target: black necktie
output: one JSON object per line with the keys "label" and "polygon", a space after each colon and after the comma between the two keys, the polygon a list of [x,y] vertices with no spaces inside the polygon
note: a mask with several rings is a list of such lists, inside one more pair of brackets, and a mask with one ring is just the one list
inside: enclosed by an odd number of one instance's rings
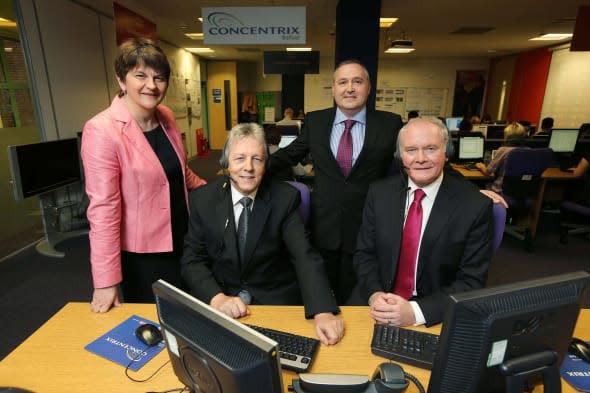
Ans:
{"label": "black necktie", "polygon": [[240,260],[243,262],[244,254],[246,245],[246,241],[250,216],[250,206],[252,203],[252,199],[248,197],[242,197],[239,201],[243,208],[242,212],[239,218],[237,234]]}

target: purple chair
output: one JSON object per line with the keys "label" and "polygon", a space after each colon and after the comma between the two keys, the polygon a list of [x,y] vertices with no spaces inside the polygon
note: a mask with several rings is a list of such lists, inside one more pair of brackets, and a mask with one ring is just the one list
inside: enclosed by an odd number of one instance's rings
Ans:
{"label": "purple chair", "polygon": [[310,195],[310,190],[306,184],[300,182],[292,181],[286,181],[291,185],[299,190],[301,197],[301,202],[299,208],[299,212],[304,225],[307,229],[309,223],[310,215],[311,202]]}
{"label": "purple chair", "polygon": [[552,149],[546,148],[516,148],[509,152],[506,159],[504,180],[502,186],[502,193],[509,206],[508,216],[509,216],[508,222],[517,224],[506,226],[505,232],[515,237],[520,240],[525,240],[525,246],[528,251],[533,251],[533,241],[530,226],[529,217],[535,205],[541,185],[541,177],[543,172],[548,168],[552,161],[553,153]]}
{"label": "purple chair", "polygon": [[503,205],[498,203],[494,203],[493,206],[494,228],[493,247],[494,254],[500,246],[505,228],[506,218],[506,213],[507,215],[506,209]]}
{"label": "purple chair", "polygon": [[590,233],[590,207],[582,205],[572,201],[565,201],[560,205],[561,219],[561,223],[560,242],[564,244],[568,244],[568,235],[570,235]]}

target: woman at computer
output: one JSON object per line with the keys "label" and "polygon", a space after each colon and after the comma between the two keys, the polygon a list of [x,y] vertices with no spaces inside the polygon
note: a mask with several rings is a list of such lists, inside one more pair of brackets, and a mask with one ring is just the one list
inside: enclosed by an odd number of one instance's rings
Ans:
{"label": "woman at computer", "polygon": [[476,167],[485,175],[494,175],[496,179],[491,183],[486,187],[497,193],[501,193],[505,169],[506,158],[507,158],[509,152],[515,148],[524,146],[524,141],[526,134],[526,128],[519,123],[514,122],[505,127],[504,132],[504,140],[503,144],[496,152],[492,160],[487,166],[482,163],[476,163]]}
{"label": "woman at computer", "polygon": [[161,278],[177,286],[181,286],[179,261],[188,221],[188,191],[206,183],[187,167],[180,131],[171,110],[160,104],[166,94],[170,73],[170,66],[164,52],[149,39],[133,38],[120,45],[115,62],[115,71],[120,90],[108,108],[88,121],[83,130],[81,151],[88,197],[90,202],[87,213],[90,224],[90,258],[94,288],[91,305],[93,312],[105,312],[123,302],[153,302],[151,283]]}

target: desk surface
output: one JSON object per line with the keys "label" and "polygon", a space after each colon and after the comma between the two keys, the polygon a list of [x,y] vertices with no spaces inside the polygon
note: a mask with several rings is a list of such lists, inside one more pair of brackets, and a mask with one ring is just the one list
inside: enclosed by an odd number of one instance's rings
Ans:
{"label": "desk surface", "polygon": [[[451,166],[460,173],[466,178],[472,180],[489,180],[493,179],[493,176],[485,175],[479,170],[471,170],[465,169],[462,165],[453,163]],[[551,167],[546,169],[543,173],[542,178],[548,180],[570,180],[575,179],[572,172],[566,172],[556,168]]]}
{"label": "desk surface", "polygon": [[[132,392],[161,391],[181,386],[168,363],[150,382],[136,383],[128,380],[124,374],[124,368],[85,350],[84,346],[134,314],[157,321],[156,306],[145,304],[126,304],[105,314],[93,314],[88,303],[69,303],[0,363],[0,385],[24,387],[39,393],[88,392]],[[385,360],[373,355],[370,350],[373,322],[369,317],[367,307],[341,307],[346,324],[346,335],[340,343],[334,346],[321,346],[313,365],[312,372],[350,373],[371,375],[377,365]],[[243,321],[278,329],[284,329],[287,323],[291,332],[315,337],[313,322],[303,319],[303,308],[298,306],[252,306],[252,315]],[[169,359],[165,349],[137,373],[129,372],[137,379],[146,378]],[[577,324],[575,336],[586,339],[590,338],[590,310],[583,310]],[[428,381],[429,371],[405,365],[404,370],[414,375],[422,381]],[[283,383],[285,388],[297,374],[290,371],[283,371]],[[567,383],[563,383],[563,392],[575,392]],[[439,325],[428,330],[437,333],[441,330]],[[418,392],[411,384],[408,393]]]}

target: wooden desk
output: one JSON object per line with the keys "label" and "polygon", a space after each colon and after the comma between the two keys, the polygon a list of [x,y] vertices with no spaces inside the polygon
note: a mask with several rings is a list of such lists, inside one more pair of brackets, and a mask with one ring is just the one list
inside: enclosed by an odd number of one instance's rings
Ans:
{"label": "wooden desk", "polygon": [[[548,168],[543,172],[541,184],[536,202],[531,213],[529,224],[532,237],[534,238],[537,229],[543,202],[547,201],[549,196],[552,201],[559,200],[563,200],[563,185],[558,183],[565,181],[570,181],[576,179],[572,173],[562,171],[558,168]],[[454,169],[460,173],[467,179],[474,181],[492,180],[493,176],[484,175],[481,171],[468,170],[457,164],[450,164]]]}
{"label": "wooden desk", "polygon": [[[16,349],[0,362],[0,385],[25,387],[38,393],[91,392],[127,393],[165,390],[181,386],[168,363],[150,382],[138,383],[128,380],[124,374],[124,368],[85,350],[84,346],[134,314],[157,321],[156,306],[149,304],[126,304],[105,314],[93,314],[88,303],[69,303]],[[346,324],[346,335],[340,343],[334,346],[321,346],[313,365],[312,372],[350,373],[371,375],[378,364],[386,360],[373,355],[370,350],[373,322],[369,317],[367,307],[341,307]],[[252,314],[243,321],[278,329],[284,329],[288,323],[288,330],[294,333],[315,337],[313,322],[303,319],[303,308],[298,306],[251,306]],[[136,373],[131,372],[132,376],[139,379],[147,377],[168,360],[168,353],[164,350]],[[590,338],[590,310],[582,310],[575,332],[576,336],[585,339]],[[404,364],[404,370],[420,379],[426,387],[431,372]],[[283,371],[283,383],[286,388],[297,374],[290,371]],[[567,383],[563,383],[563,392],[576,392]],[[410,385],[408,393],[418,392],[414,385]],[[427,330],[440,333],[440,325]]]}

